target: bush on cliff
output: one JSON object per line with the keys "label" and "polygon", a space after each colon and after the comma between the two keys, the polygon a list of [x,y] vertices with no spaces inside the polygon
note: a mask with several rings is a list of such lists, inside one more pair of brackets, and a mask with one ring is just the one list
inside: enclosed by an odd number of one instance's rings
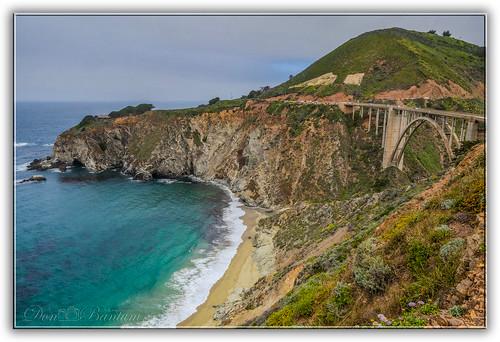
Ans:
{"label": "bush on cliff", "polygon": [[97,120],[94,116],[90,115],[86,115],[76,127],[80,129],[85,127],[94,122]]}
{"label": "bush on cliff", "polygon": [[140,104],[136,106],[128,106],[121,109],[117,111],[113,111],[109,113],[109,117],[114,118],[115,118],[132,115],[139,115],[144,113],[153,109],[155,107],[151,104]]}
{"label": "bush on cliff", "polygon": [[354,267],[353,268],[354,278],[358,286],[373,294],[383,291],[391,279],[392,273],[391,268],[386,264],[381,256],[375,255],[376,247],[376,240],[373,238],[369,238],[359,245],[355,259]]}

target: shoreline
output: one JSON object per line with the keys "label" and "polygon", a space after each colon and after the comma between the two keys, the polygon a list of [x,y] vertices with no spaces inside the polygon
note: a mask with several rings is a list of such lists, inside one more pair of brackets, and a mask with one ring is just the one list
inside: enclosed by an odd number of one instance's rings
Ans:
{"label": "shoreline", "polygon": [[177,324],[177,328],[210,327],[214,327],[218,324],[213,318],[217,306],[222,304],[227,301],[236,290],[243,288],[249,288],[261,277],[256,264],[252,257],[253,252],[255,248],[252,244],[252,240],[255,235],[257,224],[260,218],[265,217],[265,213],[261,209],[241,206],[245,213],[241,218],[246,227],[236,253],[221,278],[219,278],[211,288],[207,297],[204,302],[197,307],[195,312],[181,322]]}

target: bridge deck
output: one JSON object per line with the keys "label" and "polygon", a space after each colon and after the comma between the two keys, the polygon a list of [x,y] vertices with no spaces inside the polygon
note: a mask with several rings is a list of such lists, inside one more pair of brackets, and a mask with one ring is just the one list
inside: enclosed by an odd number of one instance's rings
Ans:
{"label": "bridge deck", "polygon": [[373,108],[384,109],[388,109],[391,107],[397,110],[403,110],[415,112],[419,113],[436,115],[463,119],[472,120],[480,122],[485,122],[485,117],[474,114],[462,112],[457,112],[438,110],[427,108],[415,108],[404,106],[400,106],[384,104],[369,103],[351,102],[343,102],[341,103],[347,106],[359,106]]}

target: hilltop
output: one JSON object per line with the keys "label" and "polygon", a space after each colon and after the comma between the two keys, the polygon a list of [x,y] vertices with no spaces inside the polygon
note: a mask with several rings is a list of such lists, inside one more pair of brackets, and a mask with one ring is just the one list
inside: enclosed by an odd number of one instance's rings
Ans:
{"label": "hilltop", "polygon": [[392,28],[364,33],[346,42],[331,52],[319,59],[297,75],[267,92],[266,97],[295,93],[305,95],[327,96],[337,93],[344,93],[366,99],[373,98],[378,94],[392,90],[404,90],[414,86],[421,86],[432,80],[434,86],[440,86],[462,97],[484,97],[481,91],[485,75],[485,48],[450,37],[445,37],[435,34],[412,31],[399,28]]}

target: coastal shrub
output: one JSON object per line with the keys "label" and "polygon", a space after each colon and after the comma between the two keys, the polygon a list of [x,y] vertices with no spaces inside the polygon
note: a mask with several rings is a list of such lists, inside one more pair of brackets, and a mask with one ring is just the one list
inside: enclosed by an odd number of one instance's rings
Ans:
{"label": "coastal shrub", "polygon": [[466,310],[465,309],[464,307],[457,305],[455,305],[449,309],[449,313],[454,317],[460,317],[464,315]]}
{"label": "coastal shrub", "polygon": [[128,106],[121,109],[117,111],[113,111],[109,113],[109,117],[114,118],[131,115],[139,115],[151,110],[155,107],[151,104],[140,104],[136,106]]}
{"label": "coastal shrub", "polygon": [[301,272],[297,278],[296,283],[298,284],[302,283],[306,280],[313,275],[323,272],[336,273],[340,271],[345,264],[346,259],[350,252],[351,248],[351,241],[347,240],[335,246],[315,259],[305,265],[304,269]]}
{"label": "coastal shrub", "polygon": [[421,301],[416,302],[418,303],[412,302],[406,303],[405,308],[402,313],[401,316],[392,323],[392,326],[409,327],[418,327],[425,326],[428,320],[428,316],[431,316],[439,313],[439,309],[436,304],[432,303],[424,303]]}
{"label": "coastal shrub", "polygon": [[409,243],[407,254],[407,264],[411,271],[413,275],[420,273],[426,268],[430,254],[430,247],[425,243],[421,241],[416,240]]}
{"label": "coastal shrub", "polygon": [[359,245],[353,269],[354,274],[354,278],[358,286],[373,294],[383,291],[391,279],[392,275],[391,269],[384,261],[381,256],[375,255],[374,254],[376,247],[376,240],[373,238],[369,238]]}
{"label": "coastal shrub", "polygon": [[445,290],[456,283],[456,276],[459,263],[460,265],[456,246],[461,244],[451,240],[448,244],[445,244],[439,252],[441,256],[441,250],[444,250],[443,254],[447,256],[433,259],[432,266],[424,272],[415,275],[417,279],[406,288],[405,293],[401,299],[403,303],[420,300],[428,300],[435,299],[440,292],[440,291]]}
{"label": "coastal shrub", "polygon": [[476,169],[470,176],[463,180],[464,184],[460,187],[462,191],[457,193],[458,199],[454,207],[460,211],[473,213],[477,213],[481,212],[485,210],[485,182],[484,171]]}
{"label": "coastal shrub", "polygon": [[407,312],[403,312],[403,314],[397,319],[393,321],[392,326],[407,327],[420,327],[425,326],[426,322],[426,320],[420,317],[413,311],[409,311]]}
{"label": "coastal shrub", "polygon": [[153,113],[159,118],[163,120],[168,120],[174,117],[190,117],[199,115],[205,113],[219,112],[224,110],[228,110],[237,108],[241,109],[245,108],[246,100],[242,98],[238,99],[226,100],[221,100],[211,105],[200,105],[194,108],[173,109],[165,110],[155,110]]}
{"label": "coastal shrub", "polygon": [[[447,97],[447,98],[432,100],[427,100],[427,107],[440,110],[453,111],[457,111],[473,113],[478,114],[484,114],[484,100],[479,98],[465,99],[457,97]],[[470,142],[463,142],[467,144]],[[423,107],[422,105],[418,107]]]}
{"label": "coastal shrub", "polygon": [[215,98],[210,99],[208,103],[208,105],[213,105],[221,100],[220,99],[219,97],[215,97]]}
{"label": "coastal shrub", "polygon": [[440,242],[449,238],[452,236],[452,232],[448,225],[444,224],[443,224],[434,228],[432,232],[431,231],[430,240],[433,242]]}
{"label": "coastal shrub", "polygon": [[[291,136],[298,136],[302,131],[304,122],[311,118],[325,118],[332,122],[345,122],[346,117],[340,109],[336,106],[325,105],[308,103],[304,104],[286,103],[287,113],[287,123],[290,128]],[[278,110],[278,108],[273,110]]]}
{"label": "coastal shrub", "polygon": [[326,233],[330,233],[334,232],[337,228],[337,225],[336,227],[335,223],[331,223],[329,224],[323,228],[322,227],[322,232]]}
{"label": "coastal shrub", "polygon": [[426,303],[419,308],[418,307],[419,312],[420,312],[425,315],[434,315],[438,313],[439,311],[439,309],[436,304],[432,303]]}
{"label": "coastal shrub", "polygon": [[97,121],[97,120],[98,119],[91,115],[86,115],[80,122],[76,127],[76,128],[80,129],[85,127]]}
{"label": "coastal shrub", "polygon": [[200,137],[200,134],[196,129],[193,133],[193,139],[196,146],[200,146],[203,145],[203,144]]}
{"label": "coastal shrub", "polygon": [[274,115],[279,116],[287,106],[288,105],[284,102],[280,101],[275,101],[271,103],[270,103],[268,107],[266,108],[266,112],[271,115]]}
{"label": "coastal shrub", "polygon": [[278,311],[274,312],[267,318],[266,323],[267,326],[293,326],[295,321],[294,316],[292,309],[292,308],[287,306],[282,309]]}
{"label": "coastal shrub", "polygon": [[404,240],[406,230],[411,227],[421,219],[421,213],[417,211],[414,211],[401,215],[392,227],[390,227],[384,234],[382,238],[388,242],[389,247],[399,246]]}
{"label": "coastal shrub", "polygon": [[440,248],[439,254],[442,259],[445,260],[450,260],[456,258],[462,250],[464,246],[465,242],[464,239],[460,238],[456,238],[451,240]]}
{"label": "coastal shrub", "polygon": [[298,289],[294,291],[284,299],[282,308],[276,311],[269,316],[266,321],[266,325],[273,326],[287,326],[296,325],[299,319],[310,317],[314,310],[317,298],[325,295],[326,287],[322,286],[321,280],[319,275],[309,279],[306,283],[302,284]]}
{"label": "coastal shrub", "polygon": [[341,281],[340,280],[332,291],[332,295],[326,304],[326,314],[325,321],[331,323],[332,323],[343,317],[347,312],[350,306],[353,302],[352,291],[351,286]]}

